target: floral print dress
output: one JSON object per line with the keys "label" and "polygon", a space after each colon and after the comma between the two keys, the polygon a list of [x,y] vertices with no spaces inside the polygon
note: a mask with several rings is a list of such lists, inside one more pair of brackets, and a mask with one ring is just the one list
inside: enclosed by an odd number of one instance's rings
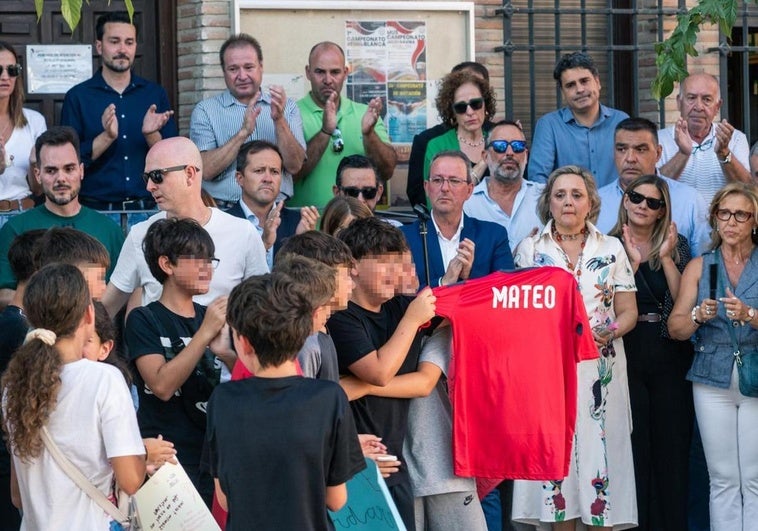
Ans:
{"label": "floral print dress", "polygon": [[[616,531],[637,526],[637,510],[633,463],[630,434],[632,428],[623,340],[618,338],[610,346],[602,348],[598,359],[579,362],[578,370],[577,422],[568,477],[546,482],[517,480],[514,487],[513,520],[538,526],[540,522],[559,522],[578,518],[587,525],[612,527]],[[613,301],[615,292],[636,291],[633,271],[622,244],[617,238],[604,235],[587,222],[588,233],[584,249],[573,271],[582,293],[590,324],[594,328],[604,328],[615,322]],[[571,271],[567,257],[551,235],[551,220],[540,234],[525,239],[515,248],[516,267],[557,266]]]}

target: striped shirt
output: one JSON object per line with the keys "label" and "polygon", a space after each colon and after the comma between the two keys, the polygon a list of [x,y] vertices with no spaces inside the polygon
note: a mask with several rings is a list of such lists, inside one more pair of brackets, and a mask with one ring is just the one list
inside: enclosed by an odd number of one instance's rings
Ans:
{"label": "striped shirt", "polygon": [[[728,182],[723,170],[723,165],[719,163],[715,148],[715,127],[711,126],[711,130],[701,144],[693,143],[693,150],[678,180],[695,188],[701,195],[708,206],[716,193]],[[749,168],[749,151],[750,147],[745,134],[739,130],[735,130],[729,144],[729,148],[733,158],[740,162],[745,168]],[[674,137],[674,126],[659,131],[659,142],[663,150],[657,165],[658,169],[671,159],[679,150]]]}
{"label": "striped shirt", "polygon": [[[197,146],[201,152],[215,149],[222,146],[238,133],[242,125],[247,105],[240,102],[227,90],[218,95],[204,100],[197,104],[192,113],[190,125],[190,138]],[[241,189],[235,179],[236,159],[223,172],[211,181],[203,181],[203,188],[215,198],[225,201],[236,202],[241,198]],[[256,120],[255,129],[247,140],[264,140],[277,144],[275,127],[271,114],[271,98],[270,93],[263,91],[257,105],[262,109]],[[294,100],[288,97],[285,105],[284,116],[294,137],[305,150],[306,146],[300,112]],[[291,198],[294,192],[292,175],[285,171],[282,174],[281,192]]]}

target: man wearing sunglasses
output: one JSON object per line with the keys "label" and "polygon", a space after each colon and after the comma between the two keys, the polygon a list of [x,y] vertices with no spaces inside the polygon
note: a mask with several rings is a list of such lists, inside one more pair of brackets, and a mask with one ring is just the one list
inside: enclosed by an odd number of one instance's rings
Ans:
{"label": "man wearing sunglasses", "polygon": [[[628,118],[617,125],[615,133],[614,160],[618,178],[612,182],[598,190],[601,201],[601,208],[596,225],[598,229],[605,233],[611,230],[617,221],[620,204],[627,187],[635,179],[643,175],[658,173],[655,166],[661,155],[661,147],[658,141],[658,131],[655,123],[643,118]],[[707,222],[708,217],[706,204],[702,197],[693,187],[659,174],[668,184],[672,204],[670,205],[672,221],[676,223],[678,232],[688,239],[692,256],[698,256],[707,249],[710,238],[710,228]],[[663,206],[647,200],[647,207],[655,211]],[[630,196],[631,201],[638,204],[644,201],[644,197]]]}
{"label": "man wearing sunglasses", "polygon": [[722,103],[718,80],[710,74],[692,74],[681,82],[677,99],[680,117],[674,125],[661,131],[660,137],[663,153],[658,165],[663,174],[689,185],[698,190],[708,204],[716,192],[729,182],[738,181],[755,183],[749,172],[749,144],[744,133],[736,129],[725,119],[716,122]]}
{"label": "man wearing sunglasses", "polygon": [[629,116],[624,112],[600,104],[601,87],[598,70],[590,56],[580,51],[562,56],[556,65],[553,74],[567,106],[542,116],[537,122],[533,134],[530,165],[528,171],[528,179],[539,182],[546,182],[549,175],[554,169],[567,165],[578,165],[591,171],[599,188],[612,181],[615,176],[615,169],[609,156],[613,150],[613,132],[616,124]]}
{"label": "man wearing sunglasses", "polygon": [[198,148],[187,137],[176,137],[157,142],[147,154],[142,182],[161,211],[133,227],[127,237],[112,276],[102,300],[110,315],[115,315],[127,301],[135,290],[142,287],[142,304],[145,305],[161,298],[162,286],[152,274],[145,259],[142,243],[150,225],[159,219],[172,218],[187,218],[195,220],[210,234],[215,246],[215,257],[219,259],[207,293],[195,296],[195,302],[206,306],[219,296],[228,295],[235,286],[248,277],[269,272],[264,248],[260,235],[247,220],[237,218],[218,209],[205,206],[201,197],[201,189],[203,174],[203,162]]}
{"label": "man wearing sunglasses", "polygon": [[[465,154],[459,151],[443,151],[436,154],[431,162],[429,178],[425,183],[425,189],[432,205],[431,216],[426,237],[428,251],[429,273],[428,285],[434,287],[451,284],[470,278],[477,278],[499,270],[513,269],[514,265],[506,229],[499,224],[470,217],[464,214],[463,205],[472,194],[473,186],[470,163]],[[427,285],[426,270],[420,221],[400,227],[410,248],[421,288]]]}
{"label": "man wearing sunglasses", "polygon": [[315,205],[321,209],[332,197],[331,189],[338,164],[344,156],[355,154],[367,155],[375,163],[380,178],[386,181],[392,177],[397,159],[381,117],[382,111],[382,100],[378,97],[373,99],[366,105],[341,96],[343,86],[348,74],[344,53],[341,47],[335,43],[326,41],[315,45],[310,52],[305,74],[311,85],[311,91],[297,102],[302,117],[304,134],[307,141],[307,155],[300,172],[295,175],[295,194],[289,204],[293,206]]}
{"label": "man wearing sunglasses", "polygon": [[[379,177],[377,168],[369,158],[363,155],[350,155],[343,158],[338,165],[335,184],[333,188],[333,196],[349,196],[357,199],[366,205],[374,213],[376,206],[384,191],[383,183]],[[399,227],[403,224],[390,218],[381,218],[395,226]]]}
{"label": "man wearing sunglasses", "polygon": [[[155,205],[140,179],[148,149],[159,140],[178,135],[177,128],[166,92],[157,84],[137,76],[132,72],[137,48],[137,30],[124,11],[101,15],[96,22],[96,49],[101,58],[102,68],[92,77],[67,91],[61,112],[61,124],[73,127],[81,138],[81,150],[87,177],[81,184],[81,203],[100,211],[123,210],[153,210]],[[129,226],[147,217],[142,214],[129,214]]]}
{"label": "man wearing sunglasses", "polygon": [[490,133],[485,152],[485,160],[489,168],[489,176],[485,177],[474,189],[472,196],[464,203],[464,212],[470,217],[498,223],[507,229],[511,251],[534,229],[542,230],[543,226],[537,214],[537,203],[545,184],[523,180],[529,153],[524,133],[516,122],[504,120],[495,124]]}

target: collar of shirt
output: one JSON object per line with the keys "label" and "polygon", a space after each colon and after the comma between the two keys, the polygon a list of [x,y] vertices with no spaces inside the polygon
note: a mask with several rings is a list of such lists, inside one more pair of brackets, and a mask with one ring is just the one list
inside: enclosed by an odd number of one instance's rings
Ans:
{"label": "collar of shirt", "polygon": [[[92,85],[104,90],[111,91],[115,91],[105,80],[102,74],[102,67],[96,71],[91,79]],[[124,90],[123,94],[137,87],[145,85],[148,81],[137,76],[132,72],[130,72],[130,82]]]}
{"label": "collar of shirt", "polygon": [[[577,122],[570,108],[566,106],[559,110],[561,118],[565,123],[569,124],[573,124],[579,127],[585,127]],[[611,115],[611,109],[601,104],[600,105],[600,112],[598,118],[594,124],[587,129],[593,128],[602,122]]]}
{"label": "collar of shirt", "polygon": [[452,238],[448,239],[442,234],[434,218],[434,213],[432,209],[431,216],[435,229],[441,252],[443,264],[443,269],[447,270],[450,261],[454,258],[457,253],[461,234],[464,223],[464,216],[462,212],[458,228]]}
{"label": "collar of shirt", "polygon": [[514,199],[512,211],[511,215],[508,215],[500,206],[489,194],[488,185],[490,181],[491,177],[487,176],[474,189],[474,194],[479,194],[484,196],[489,204],[494,208],[496,208],[507,218],[512,218],[517,211],[526,193],[526,189],[528,185],[527,181],[521,178],[521,185]]}
{"label": "collar of shirt", "polygon": [[[260,221],[257,217],[249,208],[241,198],[239,203],[244,215],[247,220],[249,220],[256,229],[261,236],[263,235],[263,228],[260,224]],[[266,250],[266,260],[270,271],[273,266],[273,250],[274,246],[272,246]]]}
{"label": "collar of shirt", "polygon": [[[226,91],[221,94],[221,102],[222,106],[226,107],[230,107],[235,105],[244,106],[246,107],[247,105],[241,102],[234,97],[227,88]],[[261,102],[270,105],[271,101],[270,93],[259,89],[260,96],[258,102]]]}

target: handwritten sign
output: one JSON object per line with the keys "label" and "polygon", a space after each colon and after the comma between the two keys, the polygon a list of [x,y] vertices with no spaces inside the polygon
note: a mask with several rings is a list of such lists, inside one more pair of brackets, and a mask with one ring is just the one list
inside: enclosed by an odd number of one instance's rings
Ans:
{"label": "handwritten sign", "polygon": [[338,512],[328,512],[337,531],[345,529],[364,531],[407,531],[405,527],[385,483],[373,461],[366,458],[367,467],[347,482],[348,498],[346,505]]}
{"label": "handwritten sign", "polygon": [[186,473],[180,464],[174,465],[170,463],[165,463],[134,496],[141,526],[144,531],[221,531]]}

